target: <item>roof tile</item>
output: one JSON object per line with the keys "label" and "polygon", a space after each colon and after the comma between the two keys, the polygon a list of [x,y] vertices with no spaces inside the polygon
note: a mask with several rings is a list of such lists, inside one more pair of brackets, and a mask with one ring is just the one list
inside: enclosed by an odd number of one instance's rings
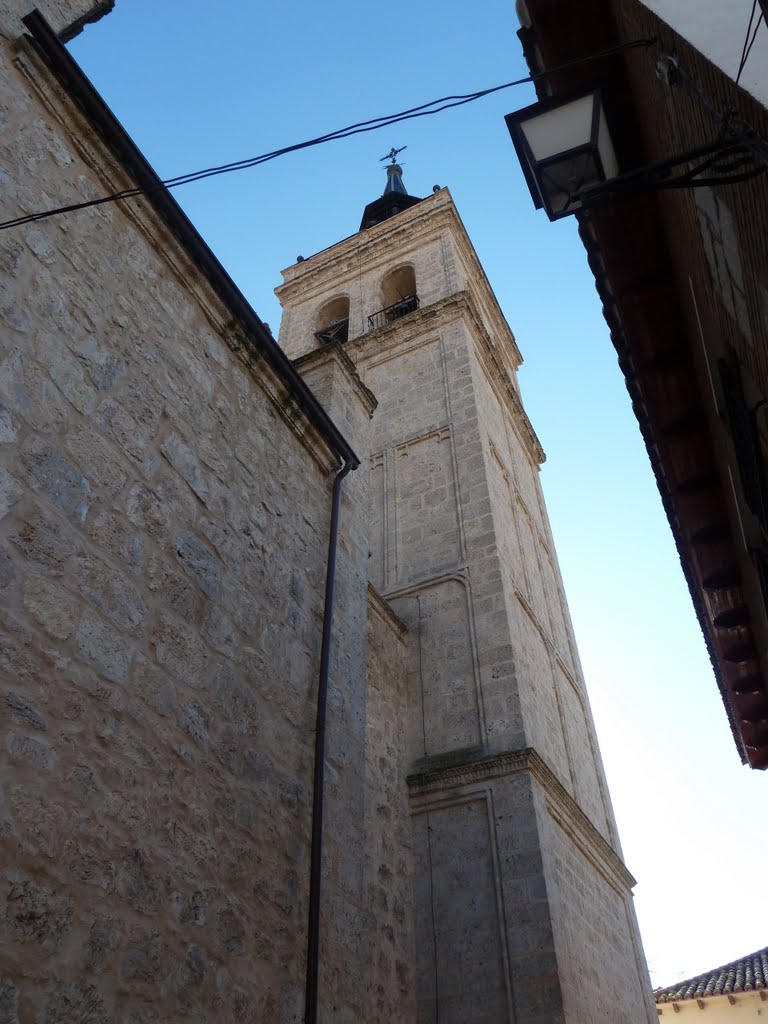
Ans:
{"label": "roof tile", "polygon": [[742,958],[671,986],[654,991],[655,1003],[662,1003],[705,998],[719,995],[764,989],[768,989],[768,946]]}

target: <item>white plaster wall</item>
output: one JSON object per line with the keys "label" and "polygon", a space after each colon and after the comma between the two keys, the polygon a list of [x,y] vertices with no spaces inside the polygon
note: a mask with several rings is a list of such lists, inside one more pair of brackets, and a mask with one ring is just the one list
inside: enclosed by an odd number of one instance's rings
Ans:
{"label": "white plaster wall", "polygon": [[[643,0],[644,5],[665,21],[732,79],[736,77],[746,34],[753,0],[685,0]],[[763,104],[768,106],[768,27],[762,22],[739,84]],[[758,3],[756,17],[761,12]]]}

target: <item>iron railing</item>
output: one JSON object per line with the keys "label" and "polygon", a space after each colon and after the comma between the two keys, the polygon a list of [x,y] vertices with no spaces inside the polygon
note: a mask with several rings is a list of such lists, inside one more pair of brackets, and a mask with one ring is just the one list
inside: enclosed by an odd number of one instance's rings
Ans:
{"label": "iron railing", "polygon": [[348,340],[348,335],[349,321],[347,317],[346,319],[334,320],[324,329],[315,333],[315,337],[322,343],[327,344],[337,341],[343,344]]}
{"label": "iron railing", "polygon": [[369,330],[374,330],[398,319],[418,309],[419,305],[419,300],[417,295],[413,294],[405,297],[390,305],[372,314],[368,318],[368,322]]}

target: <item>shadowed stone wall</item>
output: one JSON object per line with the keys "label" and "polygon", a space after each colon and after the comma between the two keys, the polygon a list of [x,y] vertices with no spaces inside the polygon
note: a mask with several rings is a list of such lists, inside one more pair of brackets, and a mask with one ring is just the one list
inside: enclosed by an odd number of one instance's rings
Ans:
{"label": "shadowed stone wall", "polygon": [[[254,353],[187,255],[143,202],[124,210],[111,204],[0,235],[0,717],[0,916],[2,923],[0,1018],[9,1024],[170,1024],[179,1020],[288,1024],[302,1019],[315,703],[334,457],[274,374]],[[366,719],[367,555],[362,473],[345,481],[332,673],[321,1017],[327,1021],[391,1020],[410,979],[404,852],[398,828],[384,830],[373,794],[386,791],[401,752],[389,727],[369,732]],[[0,74],[4,210],[11,215],[111,191],[128,180],[27,46],[4,46]],[[379,704],[392,709],[403,684],[401,626],[378,617],[373,628],[379,666],[374,672]],[[342,430],[367,420],[369,413],[342,390],[338,406],[350,415]],[[373,929],[382,900],[398,934],[393,943]],[[46,6],[60,28],[91,5]],[[375,856],[364,851],[368,820],[377,840]],[[17,34],[4,4],[2,28]]]}

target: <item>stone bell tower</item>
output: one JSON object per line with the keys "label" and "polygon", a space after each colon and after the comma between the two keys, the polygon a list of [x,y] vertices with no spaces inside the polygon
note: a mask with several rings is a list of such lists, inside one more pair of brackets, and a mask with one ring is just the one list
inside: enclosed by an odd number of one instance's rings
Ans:
{"label": "stone bell tower", "polygon": [[543,453],[523,407],[516,376],[522,357],[446,188],[422,200],[407,194],[393,152],[385,194],[367,206],[358,233],[287,270],[278,294],[284,309],[279,343],[300,366],[309,351],[329,345],[341,347],[379,403],[372,420],[369,480],[369,579],[409,630],[408,736],[400,786],[409,793],[417,1007],[417,1024],[616,1024],[639,1024],[657,1019],[630,895],[633,879],[624,867],[539,480]]}

